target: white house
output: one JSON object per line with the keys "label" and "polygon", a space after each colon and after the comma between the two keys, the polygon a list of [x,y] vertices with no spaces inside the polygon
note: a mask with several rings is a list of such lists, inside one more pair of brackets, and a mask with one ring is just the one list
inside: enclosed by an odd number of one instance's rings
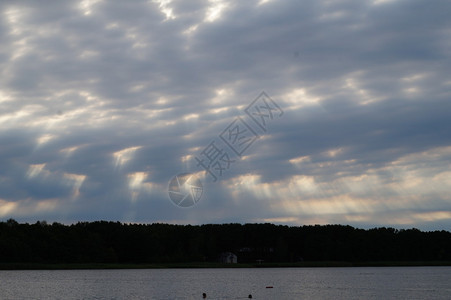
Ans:
{"label": "white house", "polygon": [[230,252],[225,252],[221,253],[219,260],[222,263],[237,263],[237,256],[234,254]]}

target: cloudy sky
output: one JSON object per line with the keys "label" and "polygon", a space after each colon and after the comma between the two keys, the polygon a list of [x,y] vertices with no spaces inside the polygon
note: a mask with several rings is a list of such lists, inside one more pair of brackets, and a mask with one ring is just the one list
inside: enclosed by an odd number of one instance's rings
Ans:
{"label": "cloudy sky", "polygon": [[[14,218],[20,222],[55,221],[69,224],[78,221],[106,220],[147,223],[158,222],[187,224],[268,222],[293,225],[314,224],[348,224],[363,228],[382,226],[428,230],[451,229],[451,4],[448,0],[291,0],[208,1],[203,0],[117,1],[86,0],[82,1],[0,1],[0,220]],[[202,197],[193,207],[179,208],[168,197],[168,182],[179,173],[194,173],[204,186]],[[239,146],[238,156],[226,142]],[[258,98],[264,91],[268,97]]]}

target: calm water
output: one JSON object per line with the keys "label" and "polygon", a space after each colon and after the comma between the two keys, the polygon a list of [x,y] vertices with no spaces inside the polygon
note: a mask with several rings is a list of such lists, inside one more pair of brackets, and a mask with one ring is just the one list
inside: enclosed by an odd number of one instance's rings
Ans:
{"label": "calm water", "polygon": [[[0,299],[202,299],[202,292],[207,293],[207,299],[246,299],[250,293],[254,299],[451,299],[451,267],[402,267],[374,268],[364,268],[305,268],[261,269],[162,269],[140,270],[73,270],[51,271],[0,271]],[[272,289],[265,288],[273,285]]]}

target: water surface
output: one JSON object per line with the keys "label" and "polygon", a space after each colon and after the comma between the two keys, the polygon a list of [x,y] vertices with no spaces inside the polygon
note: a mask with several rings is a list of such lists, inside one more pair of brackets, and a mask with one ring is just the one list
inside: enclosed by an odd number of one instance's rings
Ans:
{"label": "water surface", "polygon": [[207,299],[246,299],[250,293],[254,299],[451,299],[451,267],[360,267],[358,268],[266,268],[244,269],[158,269],[136,270],[68,270],[34,271],[0,271],[0,299],[202,299],[202,292],[207,293]]}

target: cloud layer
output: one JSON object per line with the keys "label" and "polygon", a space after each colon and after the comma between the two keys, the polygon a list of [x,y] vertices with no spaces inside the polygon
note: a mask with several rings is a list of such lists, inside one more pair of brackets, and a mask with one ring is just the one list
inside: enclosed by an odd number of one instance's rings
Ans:
{"label": "cloud layer", "polygon": [[[143,1],[126,2],[85,0],[81,1],[1,2],[0,13],[0,217],[29,221],[44,219],[68,223],[80,220],[104,219],[132,222],[210,223],[235,222],[272,222],[293,224],[340,223],[363,227],[378,226],[410,227],[451,230],[451,138],[451,75],[451,21],[447,13],[451,8],[449,1],[394,0],[376,1],[343,0],[339,1]],[[260,136],[240,158],[229,151],[234,161],[216,182],[195,161],[212,141],[226,149],[220,135],[238,116]],[[168,183],[174,175],[185,172],[196,173],[204,184],[204,196],[193,208],[180,209],[170,202],[167,192]],[[245,109],[264,90],[283,111],[283,115],[270,121],[265,133],[246,115]]]}

